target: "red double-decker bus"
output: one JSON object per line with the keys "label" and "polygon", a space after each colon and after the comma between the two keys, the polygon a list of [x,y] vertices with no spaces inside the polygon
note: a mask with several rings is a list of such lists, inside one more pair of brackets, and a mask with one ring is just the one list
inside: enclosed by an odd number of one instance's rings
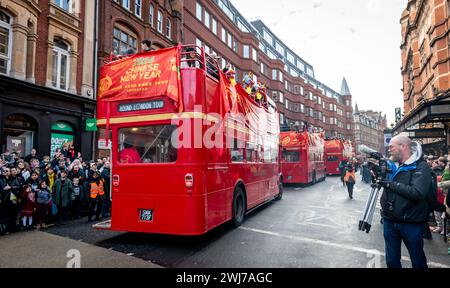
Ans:
{"label": "red double-decker bus", "polygon": [[326,176],[324,157],[324,140],[323,133],[310,133],[305,131],[300,133],[294,132],[285,132],[281,133],[281,143],[282,155],[281,160],[283,180],[284,184],[314,184],[319,181],[325,180]]}
{"label": "red double-decker bus", "polygon": [[230,220],[236,226],[241,225],[248,211],[274,199],[282,199],[281,175],[279,165],[279,119],[275,104],[269,98],[258,102],[220,70],[216,62],[199,47],[183,47],[179,46],[135,55],[105,65],[101,71],[98,102],[98,125],[111,131],[112,153],[112,217],[110,223],[103,223],[95,227],[120,231],[181,235],[200,235]]}
{"label": "red double-decker bus", "polygon": [[352,143],[348,140],[332,139],[334,140],[325,140],[325,160],[327,175],[340,175],[341,173],[339,167],[339,163],[342,161],[349,161],[352,157]]}

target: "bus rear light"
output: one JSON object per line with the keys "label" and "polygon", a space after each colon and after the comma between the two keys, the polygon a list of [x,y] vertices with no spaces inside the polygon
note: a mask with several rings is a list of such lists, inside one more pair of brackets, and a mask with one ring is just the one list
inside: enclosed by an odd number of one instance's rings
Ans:
{"label": "bus rear light", "polygon": [[185,177],[185,184],[187,188],[192,188],[194,185],[194,179],[193,174],[186,174]]}
{"label": "bus rear light", "polygon": [[119,175],[113,175],[112,183],[114,187],[118,187],[120,183],[120,179]]}

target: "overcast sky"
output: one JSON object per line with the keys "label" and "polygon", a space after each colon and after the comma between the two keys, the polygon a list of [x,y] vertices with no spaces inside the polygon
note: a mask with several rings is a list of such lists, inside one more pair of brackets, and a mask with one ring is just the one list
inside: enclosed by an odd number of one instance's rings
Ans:
{"label": "overcast sky", "polygon": [[288,47],[314,67],[316,79],[340,93],[342,78],[346,77],[351,92],[360,109],[380,111],[388,115],[388,125],[394,122],[395,107],[403,107],[401,64],[401,33],[400,18],[402,11],[406,8],[407,0],[279,0],[275,1],[247,0],[231,0],[231,2],[247,20],[261,19]]}

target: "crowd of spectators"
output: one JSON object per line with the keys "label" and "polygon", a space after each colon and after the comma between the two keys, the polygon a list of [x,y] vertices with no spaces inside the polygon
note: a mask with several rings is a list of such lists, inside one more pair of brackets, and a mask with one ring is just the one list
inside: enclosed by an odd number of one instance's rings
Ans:
{"label": "crowd of spectators", "polygon": [[81,154],[75,152],[73,145],[66,145],[61,149],[57,149],[52,157],[47,155],[40,158],[35,148],[31,153],[22,159],[18,153],[7,151],[0,156],[0,235],[21,230],[44,229],[50,224],[64,225],[67,220],[80,219],[83,214],[88,217],[87,221],[92,221],[94,214],[96,221],[109,217],[111,208],[110,193],[110,163],[109,158],[98,159],[97,161],[84,161]]}

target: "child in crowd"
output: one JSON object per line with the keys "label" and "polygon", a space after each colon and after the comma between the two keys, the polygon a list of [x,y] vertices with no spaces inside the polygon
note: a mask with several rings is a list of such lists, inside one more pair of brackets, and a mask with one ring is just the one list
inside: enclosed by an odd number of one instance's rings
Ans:
{"label": "child in crowd", "polygon": [[38,229],[40,230],[46,227],[44,222],[47,215],[48,208],[52,201],[51,194],[49,190],[45,181],[41,181],[39,185],[39,188],[37,192],[37,198],[36,221],[37,225],[39,225]]}
{"label": "child in crowd", "polygon": [[26,185],[27,184],[31,185],[31,189],[36,192],[39,188],[39,173],[35,171],[31,173],[31,177],[26,181]]}
{"label": "child in crowd", "polygon": [[84,197],[84,190],[82,186],[80,184],[79,178],[74,176],[73,181],[73,187],[74,191],[72,199],[72,218],[75,219],[80,219],[80,210]]}
{"label": "child in crowd", "polygon": [[24,190],[22,194],[22,202],[23,204],[21,212],[22,219],[22,223],[24,230],[32,230],[33,228],[33,216],[36,206],[36,196],[34,191],[32,190],[31,185],[24,185]]}

